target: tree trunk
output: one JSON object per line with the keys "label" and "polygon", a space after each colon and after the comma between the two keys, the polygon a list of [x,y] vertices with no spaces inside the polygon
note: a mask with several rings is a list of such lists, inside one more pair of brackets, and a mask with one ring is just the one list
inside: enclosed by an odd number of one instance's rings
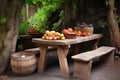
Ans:
{"label": "tree trunk", "polygon": [[[77,9],[76,11],[77,3],[76,5],[77,1],[75,0],[71,0],[62,5],[62,7],[65,12],[65,16],[63,24],[65,25],[61,25],[67,27],[65,26],[69,27],[72,27],[72,25],[75,25],[76,21],[75,23],[77,16]],[[74,26],[73,27],[74,29]]]}
{"label": "tree trunk", "polygon": [[114,46],[118,48],[120,48],[120,38],[119,27],[117,22],[115,10],[114,3],[116,1],[112,0],[106,0],[107,2],[107,11],[108,9],[107,13],[108,27],[110,33],[112,46]]}
{"label": "tree trunk", "polygon": [[3,0],[2,2],[1,0],[0,7],[0,21],[6,21],[3,23],[4,22],[0,22],[0,74],[4,72],[6,69],[8,65],[8,61],[9,61],[11,53],[15,51],[16,43],[18,35],[18,30],[20,19],[19,21],[20,17],[20,14],[22,6],[24,0]]}

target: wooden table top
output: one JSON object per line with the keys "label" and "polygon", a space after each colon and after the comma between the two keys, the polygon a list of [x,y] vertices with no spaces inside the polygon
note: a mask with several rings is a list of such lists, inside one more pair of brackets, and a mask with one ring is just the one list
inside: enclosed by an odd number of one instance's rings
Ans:
{"label": "wooden table top", "polygon": [[79,35],[76,39],[72,39],[58,40],[45,40],[41,38],[34,38],[33,37],[32,42],[42,44],[56,45],[67,45],[80,43],[92,40],[102,38],[102,34],[94,34],[90,36],[81,37],[81,35],[79,38]]}

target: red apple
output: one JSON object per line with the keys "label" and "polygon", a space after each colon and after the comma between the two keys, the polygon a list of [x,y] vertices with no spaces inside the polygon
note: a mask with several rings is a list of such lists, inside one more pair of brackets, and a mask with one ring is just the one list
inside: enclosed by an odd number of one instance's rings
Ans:
{"label": "red apple", "polygon": [[86,36],[88,35],[84,32],[82,32],[80,36]]}
{"label": "red apple", "polygon": [[65,34],[70,34],[70,32],[66,29],[65,29],[61,32]]}
{"label": "red apple", "polygon": [[71,28],[66,29],[70,32],[73,32],[73,29]]}

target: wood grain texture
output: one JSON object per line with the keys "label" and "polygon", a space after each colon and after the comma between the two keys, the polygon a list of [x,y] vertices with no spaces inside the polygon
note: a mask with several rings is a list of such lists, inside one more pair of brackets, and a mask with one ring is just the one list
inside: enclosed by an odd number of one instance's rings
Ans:
{"label": "wood grain texture", "polygon": [[76,39],[72,39],[58,40],[45,40],[41,38],[34,38],[33,37],[32,42],[37,43],[46,44],[59,45],[67,45],[80,43],[88,41],[97,39],[102,38],[102,35],[100,34],[92,34],[94,35],[83,37],[77,37]]}
{"label": "wood grain texture", "polygon": [[109,47],[103,46],[99,48],[91,51],[89,51],[82,53],[72,56],[72,59],[80,60],[85,61],[89,61],[93,59],[101,56],[107,54],[112,51],[116,49],[113,47]]}

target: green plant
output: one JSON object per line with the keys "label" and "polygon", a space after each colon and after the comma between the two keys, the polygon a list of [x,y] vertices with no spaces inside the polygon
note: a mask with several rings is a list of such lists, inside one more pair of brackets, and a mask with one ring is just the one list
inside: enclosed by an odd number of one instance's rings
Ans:
{"label": "green plant", "polygon": [[61,25],[65,17],[65,14],[63,10],[62,10],[59,15],[60,19],[59,18],[58,22],[54,23],[53,24],[52,30],[54,30]]}
{"label": "green plant", "polygon": [[6,22],[6,18],[4,17],[2,18],[0,18],[0,23],[5,24]]}
{"label": "green plant", "polygon": [[43,8],[39,8],[37,13],[33,16],[30,18],[30,26],[37,26],[40,32],[43,32],[47,29],[49,28],[44,26],[47,26],[49,24],[48,21],[48,20],[50,17],[52,12],[53,12],[60,7],[57,6],[57,4],[50,4],[52,5],[48,5],[41,7]]}
{"label": "green plant", "polygon": [[[41,33],[42,33],[46,30],[50,30],[54,29],[55,30],[62,22],[62,20],[63,16],[58,16],[60,17],[58,21],[56,22],[57,21],[53,22],[55,23],[51,22],[52,21],[48,19],[51,19],[52,14],[59,9],[60,9],[61,2],[62,3],[67,0],[33,0],[34,5],[35,4],[39,2],[41,2],[42,6],[40,9],[39,7],[37,13],[33,14],[35,15],[33,16],[29,19],[30,25],[30,26],[34,26],[38,27],[38,28],[40,32]],[[50,27],[51,23],[52,23],[52,27]],[[30,1],[32,0],[27,0]]]}
{"label": "green plant", "polygon": [[29,27],[30,26],[28,22],[21,22],[19,28],[19,35],[25,35],[27,31],[27,30]]}

